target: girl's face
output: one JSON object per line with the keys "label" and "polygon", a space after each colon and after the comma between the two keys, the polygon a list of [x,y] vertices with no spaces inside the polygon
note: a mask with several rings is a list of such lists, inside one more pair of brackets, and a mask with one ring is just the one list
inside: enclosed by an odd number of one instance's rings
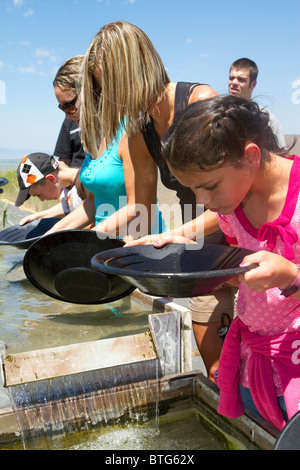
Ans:
{"label": "girl's face", "polygon": [[197,204],[202,204],[213,212],[217,212],[223,215],[233,212],[245,198],[251,190],[254,179],[254,172],[250,164],[241,168],[237,168],[229,164],[220,168],[209,171],[200,170],[198,166],[194,165],[183,171],[174,168],[170,166],[170,170],[182,185],[191,188],[195,194],[196,198]]}
{"label": "girl's face", "polygon": [[80,118],[80,111],[79,98],[74,90],[67,88],[62,88],[56,85],[54,88],[55,95],[59,104],[61,108],[65,113],[67,119],[72,119],[79,124]]}

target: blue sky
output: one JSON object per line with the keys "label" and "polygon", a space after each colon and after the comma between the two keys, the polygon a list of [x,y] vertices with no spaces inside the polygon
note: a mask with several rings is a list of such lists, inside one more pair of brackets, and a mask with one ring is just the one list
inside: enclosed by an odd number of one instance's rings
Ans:
{"label": "blue sky", "polygon": [[118,20],[125,20],[136,24],[148,34],[161,56],[173,81],[196,81],[209,84],[220,93],[226,93],[229,66],[237,58],[248,57],[256,61],[259,68],[258,84],[253,95],[279,117],[285,134],[300,134],[300,0],[255,0],[240,2],[229,2],[222,0],[0,0],[0,147],[52,152],[64,115],[58,108],[53,90],[52,81],[59,66],[70,56],[85,53],[93,37],[105,23]]}

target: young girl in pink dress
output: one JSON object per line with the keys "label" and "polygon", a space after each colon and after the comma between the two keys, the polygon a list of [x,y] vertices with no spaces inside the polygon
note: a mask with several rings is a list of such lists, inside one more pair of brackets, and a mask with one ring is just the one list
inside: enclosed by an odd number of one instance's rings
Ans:
{"label": "young girl in pink dress", "polygon": [[244,413],[245,396],[249,396],[257,411],[267,420],[280,430],[300,408],[300,266],[300,159],[295,156],[287,157],[287,152],[280,148],[268,124],[269,118],[268,113],[261,110],[256,103],[231,96],[222,96],[194,104],[188,107],[174,123],[164,138],[164,157],[171,171],[182,185],[192,188],[196,195],[197,202],[204,205],[216,214],[219,225],[231,242],[254,252],[243,259],[243,264],[256,263],[257,267],[240,276],[237,317],[232,324],[223,346],[217,377],[220,392],[219,413],[234,418]]}

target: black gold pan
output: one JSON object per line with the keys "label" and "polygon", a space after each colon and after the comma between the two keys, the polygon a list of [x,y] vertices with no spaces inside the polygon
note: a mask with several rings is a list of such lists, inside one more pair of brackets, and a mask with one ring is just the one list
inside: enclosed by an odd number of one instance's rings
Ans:
{"label": "black gold pan", "polygon": [[39,239],[28,249],[24,257],[23,266],[25,274],[32,284],[45,294],[62,301],[80,304],[104,304],[120,299],[130,294],[136,287],[114,275],[100,273],[91,267],[91,260],[94,255],[102,251],[123,246],[124,242],[116,238],[110,237],[92,230],[67,230],[48,235]]}
{"label": "black gold pan", "polygon": [[170,244],[160,248],[156,248],[152,245],[125,247],[102,252],[92,258],[92,266],[101,273],[109,275],[115,275],[132,284],[143,292],[156,296],[180,298],[206,295],[212,292],[220,285],[238,275],[256,267],[258,265],[252,265],[243,267],[239,266],[245,256],[253,252],[248,250],[220,245],[206,245],[202,246],[195,244]]}
{"label": "black gold pan", "polygon": [[45,218],[43,219],[39,219],[21,226],[19,224],[11,226],[4,230],[0,232],[0,245],[8,245],[13,246],[19,249],[26,249],[37,240],[42,236],[56,224],[60,219],[58,218]]}
{"label": "black gold pan", "polygon": [[4,192],[3,191],[2,186],[4,186],[9,183],[9,180],[3,177],[0,177],[0,194]]}

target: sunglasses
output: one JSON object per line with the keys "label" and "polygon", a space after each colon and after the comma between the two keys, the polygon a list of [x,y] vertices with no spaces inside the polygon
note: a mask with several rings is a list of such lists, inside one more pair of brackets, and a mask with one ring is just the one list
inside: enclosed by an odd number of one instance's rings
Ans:
{"label": "sunglasses", "polygon": [[74,115],[77,111],[78,110],[75,105],[77,101],[78,97],[77,94],[74,99],[71,101],[61,104],[57,105],[59,106],[57,107],[65,113],[70,115]]}

